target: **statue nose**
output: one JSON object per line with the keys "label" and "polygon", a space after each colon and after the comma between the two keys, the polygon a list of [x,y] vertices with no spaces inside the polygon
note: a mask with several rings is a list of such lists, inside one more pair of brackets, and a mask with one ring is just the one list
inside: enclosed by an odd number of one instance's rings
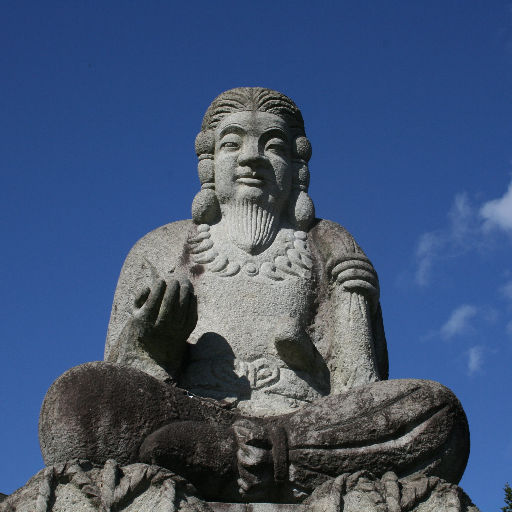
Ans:
{"label": "statue nose", "polygon": [[238,164],[241,166],[251,166],[260,165],[264,163],[266,159],[260,152],[257,144],[248,144],[243,147],[238,159]]}

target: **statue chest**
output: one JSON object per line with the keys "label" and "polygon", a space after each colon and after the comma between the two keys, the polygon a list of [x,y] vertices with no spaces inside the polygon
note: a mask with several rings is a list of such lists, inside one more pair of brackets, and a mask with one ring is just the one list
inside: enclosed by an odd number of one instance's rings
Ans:
{"label": "statue chest", "polygon": [[[310,280],[299,277],[273,282],[261,276],[248,276],[241,273],[231,277],[222,277],[206,274],[194,282],[194,291],[197,298],[198,323],[190,338],[192,360],[210,358],[222,353],[231,354],[238,359],[251,360],[266,355],[277,355],[273,342],[273,333],[276,322],[285,316],[307,320],[313,299]],[[208,338],[214,334],[218,342],[205,344],[204,337]]]}
{"label": "statue chest", "polygon": [[[291,255],[278,255],[271,261],[239,260],[234,264],[224,262],[224,268],[217,272],[215,261],[193,266],[191,270],[194,293],[197,298],[198,323],[189,339],[190,357],[179,385],[198,395],[222,400],[229,398],[237,400],[241,409],[250,414],[258,415],[281,414],[322,396],[309,381],[308,376],[292,370],[280,359],[274,344],[274,330],[277,322],[285,316],[300,319],[305,325],[309,322],[315,296],[311,268],[311,260],[301,257],[292,240]],[[304,248],[304,242],[300,240],[299,248]]]}

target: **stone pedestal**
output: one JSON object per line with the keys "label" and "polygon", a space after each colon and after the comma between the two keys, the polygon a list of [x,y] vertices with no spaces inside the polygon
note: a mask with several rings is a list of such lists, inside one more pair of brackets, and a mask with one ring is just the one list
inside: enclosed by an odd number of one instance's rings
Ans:
{"label": "stone pedestal", "polygon": [[208,504],[214,512],[306,512],[306,507],[302,504],[283,504],[261,503],[245,504],[227,503],[209,502]]}
{"label": "stone pedestal", "polygon": [[208,502],[203,501],[193,486],[181,477],[160,467],[143,464],[133,464],[121,467],[111,460],[101,467],[84,460],[74,460],[67,463],[48,467],[38,473],[23,487],[19,489],[0,503],[0,512],[233,512],[480,512],[461,488],[435,477],[422,476],[409,479],[399,479],[391,471],[378,479],[367,472],[348,473],[326,482],[314,491],[310,497],[300,504],[247,503],[249,504]]}

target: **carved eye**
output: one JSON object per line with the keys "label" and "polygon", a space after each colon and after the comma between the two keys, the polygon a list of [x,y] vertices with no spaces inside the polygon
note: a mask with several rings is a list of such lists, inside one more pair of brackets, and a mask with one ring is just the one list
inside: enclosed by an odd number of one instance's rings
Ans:
{"label": "carved eye", "polygon": [[222,148],[233,148],[237,149],[240,147],[238,143],[233,141],[225,141],[227,142],[223,142],[221,145]]}
{"label": "carved eye", "polygon": [[228,133],[223,136],[219,142],[219,148],[223,150],[232,151],[236,151],[240,149],[243,141],[239,135],[235,133]]}
{"label": "carved eye", "polygon": [[286,154],[287,148],[287,147],[284,141],[278,138],[274,138],[270,140],[266,143],[265,149],[266,151],[270,151],[274,153],[281,154]]}

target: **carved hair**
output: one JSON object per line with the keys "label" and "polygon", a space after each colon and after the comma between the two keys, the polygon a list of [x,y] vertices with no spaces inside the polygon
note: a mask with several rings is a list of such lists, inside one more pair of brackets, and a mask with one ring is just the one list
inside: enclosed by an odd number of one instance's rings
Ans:
{"label": "carved hair", "polygon": [[236,112],[245,111],[256,111],[272,113],[282,118],[287,124],[293,138],[291,146],[292,166],[292,189],[288,205],[288,216],[290,221],[297,229],[306,231],[314,218],[314,205],[307,193],[309,184],[309,173],[308,164],[312,151],[311,145],[305,134],[304,124],[301,112],[292,100],[279,92],[263,88],[249,88],[245,87],[232,89],[221,94],[212,103],[205,114],[202,124],[201,131],[196,138],[195,147],[199,159],[198,170],[202,190],[195,197],[192,206],[192,216],[195,223],[215,224],[220,218],[220,207],[215,193],[214,172],[214,157],[215,145],[214,130],[224,117]]}

